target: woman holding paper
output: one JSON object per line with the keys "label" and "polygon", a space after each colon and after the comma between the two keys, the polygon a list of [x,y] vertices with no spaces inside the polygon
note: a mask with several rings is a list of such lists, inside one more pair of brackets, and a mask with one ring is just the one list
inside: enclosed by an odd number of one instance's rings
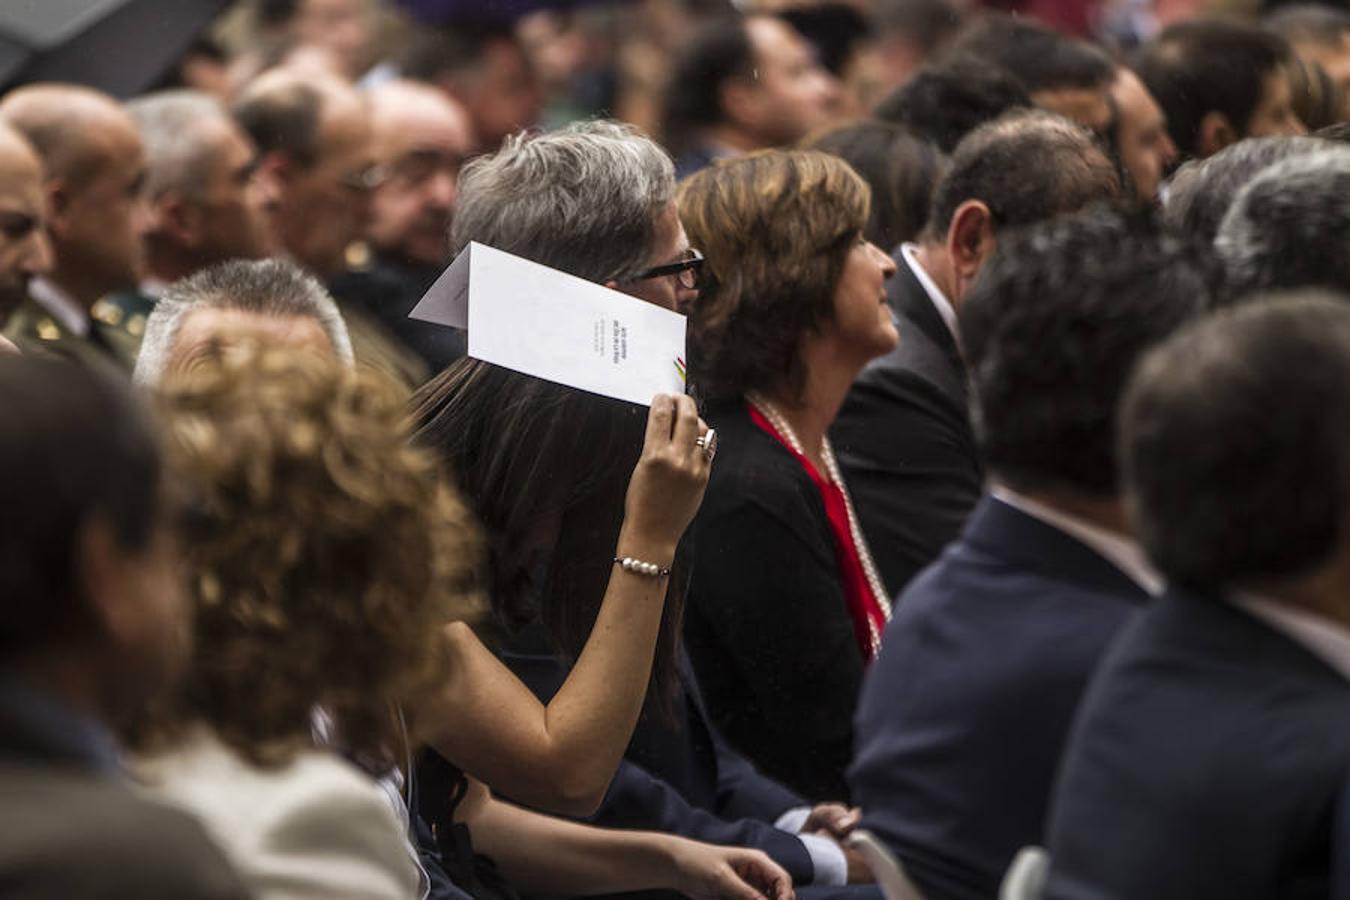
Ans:
{"label": "woman holding paper", "polygon": [[847,796],[843,773],[851,755],[852,716],[865,665],[872,657],[889,614],[889,597],[873,564],[826,434],[852,382],[868,361],[894,348],[898,339],[883,285],[895,270],[889,256],[863,238],[869,210],[869,189],[846,163],[816,151],[771,151],[720,163],[684,181],[677,200],[689,239],[705,253],[702,293],[689,312],[690,376],[708,402],[706,416],[719,433],[721,450],[705,503],[692,530],[695,550],[684,633],[715,722],[760,768],[815,801]]}
{"label": "woman holding paper", "polygon": [[575,663],[555,697],[545,706],[462,624],[447,630],[457,663],[436,708],[420,710],[427,741],[456,766],[516,800],[563,814],[585,816],[597,808],[623,755],[651,684],[662,697],[676,684],[675,647],[680,609],[676,549],[703,496],[712,456],[699,442],[706,429],[689,397],[657,396],[645,418],[640,407],[565,387],[466,358],[428,383],[413,399],[419,439],[446,457],[487,530],[493,624],[503,632],[540,619]]}
{"label": "woman holding paper", "polygon": [[[139,774],[149,790],[197,815],[259,898],[346,897],[399,900],[420,896],[417,857],[409,843],[407,813],[373,777],[404,766],[410,748],[402,710],[427,711],[416,699],[463,673],[473,661],[449,659],[436,629],[449,618],[475,615],[478,604],[472,577],[479,536],[468,511],[447,484],[432,454],[410,446],[402,393],[379,373],[352,370],[329,357],[243,343],[206,353],[166,385],[161,395],[175,475],[195,500],[184,543],[195,607],[195,650],[181,686],[141,721]],[[478,782],[464,780],[459,816],[507,878],[524,888],[590,894],[672,889],[695,897],[790,900],[790,878],[761,854],[652,833],[619,832],[565,822],[494,799]],[[664,488],[668,510],[640,519],[625,535],[678,534],[698,503],[707,463],[674,453],[698,422],[666,397],[656,402],[632,497],[645,500]],[[443,861],[454,883],[479,898],[515,896],[508,886],[479,876],[472,858],[452,857]],[[456,724],[468,734],[484,723],[467,718]],[[460,690],[492,690],[482,679]],[[413,784],[412,797],[435,785]],[[633,538],[633,550],[654,549]]]}

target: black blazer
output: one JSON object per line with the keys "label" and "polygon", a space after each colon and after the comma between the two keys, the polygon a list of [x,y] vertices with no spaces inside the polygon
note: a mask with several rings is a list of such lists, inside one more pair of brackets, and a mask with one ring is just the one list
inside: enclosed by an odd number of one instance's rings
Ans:
{"label": "black blazer", "polygon": [[765,773],[813,801],[845,799],[844,771],[851,753],[852,717],[863,669],[841,581],[834,539],[819,490],[790,452],[751,421],[744,400],[711,405],[704,416],[719,433],[719,450],[703,505],[693,525],[694,553],[686,614],[685,637],[713,724]]}
{"label": "black blazer", "polygon": [[1079,699],[1108,642],[1147,599],[1147,594],[1116,567],[1077,539],[1000,501],[987,497],[977,508],[961,537],[900,596],[879,656],[867,677],[857,718],[855,759],[849,773],[854,801],[864,809],[864,824],[893,848],[919,886],[932,898],[994,898],[1008,865],[1021,845],[1040,843],[1053,776]]}
{"label": "black blazer", "polygon": [[1337,801],[1350,771],[1350,682],[1302,647],[1221,598],[1174,590],[1147,610],[1112,649],[1085,698],[1064,761],[1052,809],[1049,844],[1053,860],[1049,896],[1060,898],[1326,898],[1330,891],[1331,845]]}
{"label": "black blazer", "polygon": [[982,492],[983,476],[969,419],[966,371],[954,338],[898,249],[894,254],[897,272],[886,286],[900,332],[899,345],[888,354],[871,362],[855,381],[832,428],[831,438],[871,551],[887,589],[897,594],[956,537]]}

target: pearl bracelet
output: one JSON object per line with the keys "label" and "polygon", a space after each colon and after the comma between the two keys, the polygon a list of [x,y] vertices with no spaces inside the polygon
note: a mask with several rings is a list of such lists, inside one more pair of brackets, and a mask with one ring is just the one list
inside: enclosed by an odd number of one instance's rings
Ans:
{"label": "pearl bracelet", "polygon": [[614,562],[624,570],[631,573],[651,577],[661,578],[668,577],[671,573],[671,568],[660,566],[654,563],[646,562],[630,557],[615,557]]}

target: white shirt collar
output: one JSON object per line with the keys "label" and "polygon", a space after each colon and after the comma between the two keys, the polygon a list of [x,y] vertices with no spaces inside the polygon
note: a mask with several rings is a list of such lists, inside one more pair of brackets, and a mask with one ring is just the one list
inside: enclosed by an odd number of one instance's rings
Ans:
{"label": "white shirt collar", "polygon": [[32,299],[68,331],[78,336],[84,337],[88,334],[91,327],[89,315],[70,295],[47,278],[34,278],[29,287],[29,293]]}
{"label": "white shirt collar", "polygon": [[1164,580],[1148,560],[1139,544],[1132,539],[1031,499],[1005,486],[994,484],[989,491],[994,498],[1030,516],[1075,538],[1106,559],[1151,596],[1159,596],[1165,587]]}
{"label": "white shirt collar", "polygon": [[1229,602],[1249,613],[1270,627],[1301,646],[1339,673],[1344,678],[1350,681],[1350,630],[1325,617],[1253,594],[1233,591],[1228,598]]}
{"label": "white shirt collar", "polygon": [[911,242],[901,244],[901,256],[922,287],[954,338],[959,340],[957,318],[954,306],[922,265],[917,256],[918,245]]}

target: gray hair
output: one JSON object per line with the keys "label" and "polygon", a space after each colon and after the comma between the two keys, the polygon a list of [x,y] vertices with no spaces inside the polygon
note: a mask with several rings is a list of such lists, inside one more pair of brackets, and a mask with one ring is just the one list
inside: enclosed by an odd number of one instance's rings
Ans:
{"label": "gray hair", "polygon": [[1189,235],[1205,242],[1212,242],[1236,194],[1267,167],[1289,158],[1327,148],[1327,144],[1318,138],[1303,136],[1272,136],[1243,139],[1204,159],[1188,161],[1175,172],[1167,186],[1163,222],[1173,233]]}
{"label": "gray hair", "polygon": [[195,197],[199,196],[206,184],[217,146],[211,126],[235,127],[224,104],[212,96],[192,90],[174,90],[155,93],[129,102],[126,107],[138,126],[145,151],[147,169],[145,195],[152,200],[171,190]]}
{"label": "gray hair", "polygon": [[1226,267],[1229,284],[1235,297],[1255,291],[1319,287],[1350,291],[1350,148],[1335,147],[1314,153],[1297,156],[1267,168],[1240,192],[1220,227],[1215,246]]}
{"label": "gray hair", "polygon": [[333,299],[317,280],[292,263],[282,260],[270,259],[257,261],[234,260],[204,269],[171,285],[157,303],[147,320],[144,337],[134,373],[136,384],[152,387],[158,386],[168,366],[180,328],[189,313],[199,309],[228,309],[269,316],[310,318],[316,320],[327,335],[337,356],[350,365],[354,358],[347,327]]}
{"label": "gray hair", "polygon": [[601,119],[576,124],[555,132],[535,135],[521,133],[507,138],[497,152],[468,162],[461,173],[451,243],[455,256],[473,240],[595,282],[620,281],[649,266],[657,218],[673,199],[675,183],[673,165],[667,153],[635,127]]}

